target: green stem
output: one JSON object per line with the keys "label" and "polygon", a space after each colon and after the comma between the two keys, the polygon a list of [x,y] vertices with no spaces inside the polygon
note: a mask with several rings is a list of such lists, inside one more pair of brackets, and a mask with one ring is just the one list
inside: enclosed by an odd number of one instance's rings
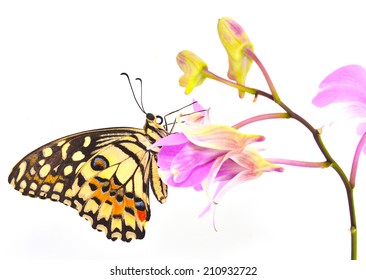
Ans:
{"label": "green stem", "polygon": [[341,179],[345,187],[349,207],[350,221],[351,225],[350,229],[351,235],[351,259],[356,261],[357,257],[357,233],[356,214],[355,210],[353,194],[353,190],[348,179],[346,175],[342,169],[338,164],[331,156],[324,144],[321,137],[320,132],[316,129],[302,117],[295,113],[281,101],[277,104],[286,111],[289,115],[291,117],[296,120],[302,124],[312,133],[315,140],[320,150],[323,154],[327,161],[330,165],[337,173]]}
{"label": "green stem", "polygon": [[351,220],[351,230],[350,228],[351,236],[351,260],[357,260],[357,235],[356,216],[354,203],[353,192],[354,189],[352,187],[349,191],[349,193],[347,192],[350,210]]}

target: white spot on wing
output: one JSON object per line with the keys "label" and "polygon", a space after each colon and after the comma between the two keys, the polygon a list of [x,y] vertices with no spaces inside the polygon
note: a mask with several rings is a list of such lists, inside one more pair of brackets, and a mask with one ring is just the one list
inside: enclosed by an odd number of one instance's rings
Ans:
{"label": "white spot on wing", "polygon": [[72,160],[75,161],[79,161],[85,158],[85,155],[80,151],[75,152],[72,156]]}
{"label": "white spot on wing", "polygon": [[67,143],[63,145],[61,149],[62,159],[65,160],[66,160],[67,156],[67,151],[70,146],[70,143]]}
{"label": "white spot on wing", "polygon": [[43,178],[47,176],[51,169],[51,165],[49,164],[44,165],[41,169],[40,168],[39,175],[42,179]]}
{"label": "white spot on wing", "polygon": [[91,137],[90,136],[86,136],[84,139],[83,147],[88,147],[90,145],[91,141]]}
{"label": "white spot on wing", "polygon": [[51,148],[50,147],[46,147],[48,148],[43,149],[42,153],[44,157],[48,157],[52,155],[53,152]]}
{"label": "white spot on wing", "polygon": [[20,179],[24,174],[27,166],[27,162],[25,161],[23,161],[19,166],[19,171],[16,181],[18,182]]}
{"label": "white spot on wing", "polygon": [[69,165],[65,167],[64,170],[64,175],[66,176],[70,174],[73,170],[73,167],[70,165]]}
{"label": "white spot on wing", "polygon": [[24,180],[22,180],[20,184],[20,186],[22,189],[26,188],[27,184],[28,183]]}
{"label": "white spot on wing", "polygon": [[57,144],[57,146],[61,146],[67,141],[63,140],[61,141]]}

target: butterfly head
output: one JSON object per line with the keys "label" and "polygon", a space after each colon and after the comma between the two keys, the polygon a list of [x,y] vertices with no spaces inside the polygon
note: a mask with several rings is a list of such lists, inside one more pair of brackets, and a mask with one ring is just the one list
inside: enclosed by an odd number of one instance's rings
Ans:
{"label": "butterfly head", "polygon": [[164,120],[162,116],[151,114],[153,113],[147,113],[146,116],[146,122],[144,127],[145,131],[149,133],[154,132],[158,133],[161,137],[163,137],[167,135],[167,132],[164,124]]}

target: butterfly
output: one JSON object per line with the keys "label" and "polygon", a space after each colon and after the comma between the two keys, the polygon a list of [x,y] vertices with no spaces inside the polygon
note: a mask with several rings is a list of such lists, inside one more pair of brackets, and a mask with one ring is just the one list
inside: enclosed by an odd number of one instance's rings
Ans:
{"label": "butterfly", "polygon": [[[8,178],[9,183],[23,195],[57,201],[76,209],[80,215],[90,222],[93,228],[105,233],[108,239],[116,240],[120,239],[128,242],[134,239],[143,239],[145,235],[145,227],[151,216],[149,196],[149,185],[157,200],[163,204],[167,198],[167,185],[163,183],[158,174],[157,155],[160,147],[148,148],[157,140],[168,135],[167,128],[163,124],[163,118],[150,113],[145,113],[142,103],[139,105],[134,94],[135,99],[139,107],[146,115],[146,122],[143,128],[120,127],[91,130],[70,135],[53,141],[40,147],[27,155],[14,166]],[[121,73],[126,75],[133,91],[131,83],[127,74]]]}

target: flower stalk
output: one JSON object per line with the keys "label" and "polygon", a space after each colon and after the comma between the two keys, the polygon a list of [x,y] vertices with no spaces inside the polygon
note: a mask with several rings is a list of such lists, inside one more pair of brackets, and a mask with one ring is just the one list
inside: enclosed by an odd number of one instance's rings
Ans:
{"label": "flower stalk", "polygon": [[[314,128],[311,124],[302,117],[293,111],[284,103],[279,99],[277,103],[286,113],[282,115],[271,115],[272,118],[278,117],[291,118],[297,121],[307,128],[312,134],[317,145],[324,156],[326,160],[326,164],[321,167],[326,167],[328,166],[333,168],[341,179],[345,187],[347,194],[347,198],[349,207],[350,221],[351,225],[350,229],[351,235],[351,259],[356,261],[357,257],[357,228],[355,206],[354,207],[353,189],[346,175],[343,170],[339,165],[332,157],[327,149],[324,144],[319,130]],[[257,90],[256,94],[264,97],[274,101],[274,96],[268,93],[258,90]],[[235,88],[239,88],[243,86],[227,81],[224,83]],[[214,79],[221,82],[222,77],[221,79]]]}
{"label": "flower stalk", "polygon": [[244,50],[245,55],[249,56],[257,65],[260,69],[268,85],[273,97],[273,100],[276,102],[274,103],[278,103],[280,102],[280,98],[270,77],[266,69],[262,63],[256,55],[251,49],[248,48]]}
{"label": "flower stalk", "polygon": [[211,72],[206,69],[203,70],[205,77],[210,79],[215,80],[222,83],[235,88],[239,90],[241,92],[245,92],[250,94],[257,95],[257,91],[256,89],[247,87],[240,84],[236,83],[221,77]]}
{"label": "flower stalk", "polygon": [[326,161],[324,162],[312,162],[302,161],[283,159],[279,159],[273,158],[269,159],[267,158],[265,159],[275,164],[288,165],[300,167],[313,168],[326,168],[330,166],[330,163]]}
{"label": "flower stalk", "polygon": [[264,114],[249,118],[238,123],[233,126],[233,128],[239,129],[240,128],[251,123],[252,123],[265,120],[274,119],[286,119],[290,118],[290,117],[288,113],[272,113],[268,114]]}

